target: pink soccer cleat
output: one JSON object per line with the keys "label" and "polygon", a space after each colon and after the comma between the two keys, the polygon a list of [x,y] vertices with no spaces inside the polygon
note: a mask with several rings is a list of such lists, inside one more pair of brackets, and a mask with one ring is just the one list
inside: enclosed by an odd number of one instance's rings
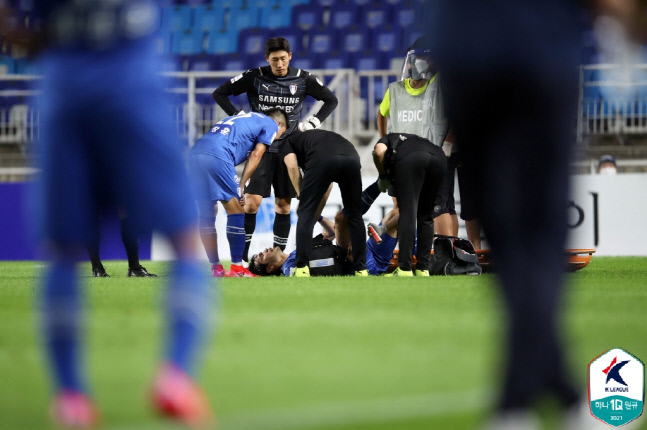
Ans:
{"label": "pink soccer cleat", "polygon": [[60,427],[74,429],[87,429],[95,427],[99,421],[99,414],[97,409],[87,395],[81,392],[68,390],[63,390],[56,395],[51,403],[50,414],[53,421]]}
{"label": "pink soccer cleat", "polygon": [[224,277],[228,274],[227,273],[222,265],[223,264],[212,264],[211,267],[212,273],[212,277],[220,278]]}
{"label": "pink soccer cleat", "polygon": [[230,267],[229,275],[228,273],[227,277],[249,277],[251,278],[256,277],[258,276],[252,273],[246,268],[241,265],[236,265],[232,264]]}
{"label": "pink soccer cleat", "polygon": [[163,366],[159,372],[152,388],[152,400],[154,409],[166,417],[177,420],[194,429],[215,429],[215,418],[208,403],[206,396],[189,375],[177,366],[168,364]]}

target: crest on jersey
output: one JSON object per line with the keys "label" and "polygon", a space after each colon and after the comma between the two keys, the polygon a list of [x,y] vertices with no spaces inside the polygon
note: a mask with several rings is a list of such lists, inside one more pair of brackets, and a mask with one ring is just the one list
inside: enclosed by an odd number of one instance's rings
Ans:
{"label": "crest on jersey", "polygon": [[298,88],[296,84],[291,84],[289,87],[290,92],[293,96],[295,94]]}

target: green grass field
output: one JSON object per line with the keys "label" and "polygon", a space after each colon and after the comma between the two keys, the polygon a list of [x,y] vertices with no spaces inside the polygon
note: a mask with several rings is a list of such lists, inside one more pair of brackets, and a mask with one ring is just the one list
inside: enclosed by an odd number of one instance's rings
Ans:
{"label": "green grass field", "polygon": [[[496,397],[499,380],[502,316],[493,275],[476,277],[389,278],[225,279],[220,285],[220,311],[213,341],[206,352],[200,377],[218,415],[221,430],[364,430],[475,429]],[[112,430],[176,429],[152,415],[147,404],[146,390],[160,354],[162,322],[159,311],[162,281],[154,279],[126,278],[127,263],[109,260],[105,265],[112,278],[91,279],[89,265],[82,265],[81,274],[87,283],[88,327],[87,370],[94,395],[103,413],[103,428]],[[572,372],[585,393],[588,362],[609,349],[619,346],[647,362],[647,258],[593,258],[591,265],[570,276],[564,303],[563,324]],[[30,262],[0,262],[0,429],[50,429],[47,416],[50,389],[37,335],[36,284],[43,265]],[[165,275],[166,263],[144,262],[149,271]],[[647,429],[645,417],[640,428]],[[545,428],[550,428],[550,413]]]}

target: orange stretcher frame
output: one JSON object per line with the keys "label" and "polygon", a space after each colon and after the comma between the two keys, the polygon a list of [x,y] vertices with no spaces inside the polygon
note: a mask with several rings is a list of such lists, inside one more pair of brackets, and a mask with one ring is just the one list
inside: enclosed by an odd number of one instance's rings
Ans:
{"label": "orange stretcher frame", "polygon": [[[568,271],[574,272],[585,267],[590,263],[592,256],[596,251],[595,249],[565,249],[566,262]],[[482,267],[484,272],[492,271],[492,264],[490,250],[476,250],[476,253],[479,257],[479,263]],[[399,250],[395,248],[387,273],[389,273],[395,270],[398,264],[398,256]],[[417,261],[415,254],[412,259],[412,266],[415,267]],[[432,250],[431,255],[435,252]]]}

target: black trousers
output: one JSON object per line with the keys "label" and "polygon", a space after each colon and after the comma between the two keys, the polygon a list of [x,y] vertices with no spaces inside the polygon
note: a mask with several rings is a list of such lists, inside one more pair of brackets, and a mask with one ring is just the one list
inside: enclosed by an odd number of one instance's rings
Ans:
{"label": "black trousers", "polygon": [[399,251],[398,261],[401,270],[412,270],[412,256],[416,234],[416,225],[418,238],[417,257],[417,270],[429,270],[430,260],[430,253],[433,242],[433,207],[447,168],[447,158],[439,147],[433,146],[432,152],[424,151],[415,151],[410,153],[402,158],[396,158],[392,170],[392,177],[395,182],[395,190],[400,211],[398,227]]}
{"label": "black trousers", "polygon": [[350,232],[355,271],[364,270],[366,266],[366,234],[360,207],[362,189],[360,160],[356,157],[345,155],[332,155],[308,167],[304,174],[301,188],[296,236],[296,267],[305,267],[309,261],[309,253],[312,247],[312,235],[316,219],[317,208],[323,196],[331,183],[336,181],[339,186]]}
{"label": "black trousers", "polygon": [[[566,370],[563,351],[559,337],[559,309],[565,260],[563,249],[567,232],[568,166],[574,134],[577,98],[577,65],[579,58],[576,16],[570,9],[570,2],[551,2],[551,7],[531,1],[509,2],[498,0],[474,7],[477,3],[458,0],[441,3],[434,29],[437,34],[457,26],[471,29],[439,47],[439,62],[443,80],[444,99],[476,198],[476,210],[492,250],[507,312],[507,345],[500,409],[529,408],[540,395],[552,395],[566,407],[578,400]],[[548,33],[542,31],[550,24],[555,31]]]}

